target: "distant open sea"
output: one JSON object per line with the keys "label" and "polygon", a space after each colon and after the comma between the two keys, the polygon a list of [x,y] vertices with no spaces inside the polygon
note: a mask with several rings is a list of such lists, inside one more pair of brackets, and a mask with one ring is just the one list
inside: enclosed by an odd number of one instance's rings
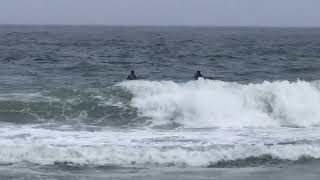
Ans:
{"label": "distant open sea", "polygon": [[[122,27],[100,26],[40,26],[0,25],[0,180],[58,180],[153,179],[163,180],[172,179],[191,180],[200,179],[235,180],[277,179],[298,180],[320,179],[320,28],[262,28],[230,27]],[[130,71],[134,69],[140,80],[130,81],[125,80]],[[211,79],[193,80],[193,75],[198,70]]]}

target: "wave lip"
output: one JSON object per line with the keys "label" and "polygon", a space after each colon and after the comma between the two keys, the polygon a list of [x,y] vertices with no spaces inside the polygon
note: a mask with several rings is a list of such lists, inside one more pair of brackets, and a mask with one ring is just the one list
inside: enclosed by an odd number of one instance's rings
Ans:
{"label": "wave lip", "polygon": [[134,81],[120,83],[119,86],[123,87],[133,94],[131,105],[139,110],[141,116],[150,117],[153,125],[160,125],[176,123],[186,127],[284,127],[311,127],[320,125],[320,87],[318,82],[313,82],[299,81],[293,82],[285,81],[265,82],[258,84],[240,84],[233,82],[226,82],[211,80],[199,80],[182,83],[177,83],[170,81]]}

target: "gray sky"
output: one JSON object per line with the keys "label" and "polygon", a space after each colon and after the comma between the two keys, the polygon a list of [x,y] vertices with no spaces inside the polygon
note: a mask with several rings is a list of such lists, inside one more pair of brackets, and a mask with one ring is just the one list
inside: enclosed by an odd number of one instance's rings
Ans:
{"label": "gray sky", "polygon": [[114,25],[185,25],[248,26],[320,26],[320,0],[0,0],[0,24],[91,24]]}

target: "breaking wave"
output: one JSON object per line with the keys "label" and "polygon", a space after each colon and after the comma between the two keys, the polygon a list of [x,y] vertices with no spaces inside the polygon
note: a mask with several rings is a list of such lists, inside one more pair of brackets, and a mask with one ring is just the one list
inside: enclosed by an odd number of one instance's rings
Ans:
{"label": "breaking wave", "polygon": [[[319,137],[319,129],[315,129],[311,131],[291,131],[278,129],[274,129],[274,135],[266,136],[266,130],[255,130],[252,132],[246,130],[240,131],[228,131],[224,130],[208,131],[164,131],[130,130],[126,131],[122,130],[108,130],[92,132],[86,131],[62,131],[41,129],[34,127],[26,127],[0,128],[0,164],[13,164],[25,162],[42,165],[48,165],[67,164],[85,166],[89,165],[93,166],[122,165],[149,165],[172,166],[190,166],[213,167],[247,166],[251,166],[275,163],[280,163],[284,161],[299,161],[302,159],[320,159],[320,148]],[[273,133],[271,129],[268,133]]]}
{"label": "breaking wave", "polygon": [[169,81],[126,81],[110,87],[85,89],[60,89],[44,92],[28,94],[0,94],[0,121],[5,122],[25,124],[34,123],[60,122],[70,124],[80,123],[103,126],[115,126],[166,127],[174,128],[179,127],[193,128],[228,127],[236,128],[251,127],[315,127],[320,125],[320,84],[317,80],[313,82],[299,81],[294,82],[284,81],[266,82],[254,84],[241,84],[234,82],[227,82],[211,80],[199,80],[180,83]]}
{"label": "breaking wave", "polygon": [[199,80],[182,83],[177,83],[170,81],[134,81],[121,83],[118,85],[125,88],[133,95],[131,106],[137,108],[140,115],[151,118],[151,123],[156,126],[174,123],[186,127],[287,127],[311,127],[320,125],[320,86],[317,81],[313,82],[299,81],[293,82],[285,81],[265,82],[258,84],[241,84],[234,82],[226,82],[210,80]]}

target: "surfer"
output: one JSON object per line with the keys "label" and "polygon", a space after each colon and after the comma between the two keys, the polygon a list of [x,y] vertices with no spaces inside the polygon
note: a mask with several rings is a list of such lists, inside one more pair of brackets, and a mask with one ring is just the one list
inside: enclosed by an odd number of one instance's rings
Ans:
{"label": "surfer", "polygon": [[194,76],[194,80],[199,80],[197,79],[202,78],[206,79],[205,76],[204,78],[200,71],[197,71],[195,75]]}
{"label": "surfer", "polygon": [[136,80],[137,78],[137,76],[136,76],[134,71],[132,70],[130,74],[129,76],[128,74],[127,80]]}

